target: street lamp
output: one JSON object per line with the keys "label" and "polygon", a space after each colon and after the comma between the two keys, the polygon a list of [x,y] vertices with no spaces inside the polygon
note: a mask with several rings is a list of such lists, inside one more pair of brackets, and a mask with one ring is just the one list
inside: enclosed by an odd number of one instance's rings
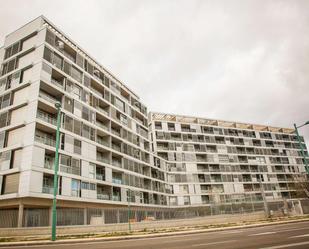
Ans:
{"label": "street lamp", "polygon": [[55,241],[56,239],[56,229],[57,215],[56,204],[56,200],[58,189],[58,178],[59,154],[58,152],[59,148],[60,133],[61,113],[61,103],[57,102],[55,105],[55,106],[57,109],[57,122],[56,141],[56,148],[54,166],[54,177],[53,196],[52,216],[52,241]]}
{"label": "street lamp", "polygon": [[302,144],[299,133],[298,132],[298,128],[300,128],[304,126],[309,124],[309,121],[308,121],[302,125],[298,126],[297,127],[295,123],[294,125],[295,131],[297,137],[297,141],[298,140],[302,155],[303,156],[305,165],[305,169],[308,175],[309,175],[309,170],[307,156],[307,152],[306,154]]}
{"label": "street lamp", "polygon": [[131,198],[131,191],[129,187],[128,189],[128,221],[129,231],[131,234],[131,223],[130,219],[131,213],[131,208],[130,204]]}

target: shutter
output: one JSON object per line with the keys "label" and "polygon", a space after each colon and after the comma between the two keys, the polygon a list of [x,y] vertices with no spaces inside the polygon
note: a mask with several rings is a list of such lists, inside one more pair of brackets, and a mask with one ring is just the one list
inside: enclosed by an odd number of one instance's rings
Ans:
{"label": "shutter", "polygon": [[4,176],[4,189],[3,193],[6,194],[12,193],[16,193],[18,192],[19,182],[19,173],[15,173],[17,174],[13,174]]}

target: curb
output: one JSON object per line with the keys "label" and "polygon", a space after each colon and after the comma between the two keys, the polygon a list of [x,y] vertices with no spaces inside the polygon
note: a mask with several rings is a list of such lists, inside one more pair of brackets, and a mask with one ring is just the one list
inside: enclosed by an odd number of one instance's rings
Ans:
{"label": "curb", "polygon": [[244,225],[235,226],[219,228],[201,229],[197,229],[185,231],[181,231],[162,233],[148,234],[134,235],[116,236],[112,237],[92,238],[74,239],[70,239],[58,240],[53,242],[49,240],[36,241],[16,242],[1,242],[0,247],[27,246],[47,245],[64,244],[73,244],[89,242],[103,242],[129,240],[138,239],[155,238],[182,235],[194,234],[210,232],[217,232],[227,230],[246,228],[262,227],[267,226],[276,225],[293,223],[297,223],[309,221],[309,217],[304,219],[285,221],[277,221],[273,222]]}

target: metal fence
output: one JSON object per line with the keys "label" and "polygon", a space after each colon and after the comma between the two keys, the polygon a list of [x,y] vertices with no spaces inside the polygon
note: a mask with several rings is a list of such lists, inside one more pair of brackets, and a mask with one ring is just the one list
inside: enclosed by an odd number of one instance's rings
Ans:
{"label": "metal fence", "polygon": [[[130,222],[136,222],[160,220],[184,219],[216,215],[229,214],[243,214],[261,211],[264,211],[264,204],[260,201],[255,203],[238,203],[206,206],[194,207],[170,208],[153,208],[131,207],[130,210],[126,207],[118,208],[71,208],[57,207],[57,226],[99,225],[108,224],[127,223],[130,218]],[[31,208],[25,207],[23,210],[23,214],[22,227],[40,227],[49,226],[51,222],[51,208]],[[304,214],[309,214],[309,200],[305,200],[300,202],[298,201],[288,201],[268,202],[268,209],[273,213],[279,215],[296,214],[301,212],[299,206],[301,206]],[[0,227],[17,227],[18,223],[18,209],[0,209]]]}

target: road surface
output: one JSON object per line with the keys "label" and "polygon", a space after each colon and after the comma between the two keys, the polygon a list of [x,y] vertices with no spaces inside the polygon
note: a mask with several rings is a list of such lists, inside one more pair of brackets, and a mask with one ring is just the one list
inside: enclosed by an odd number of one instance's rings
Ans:
{"label": "road surface", "polygon": [[[42,245],[22,247],[29,249],[81,249],[85,248],[90,249],[131,249],[185,249],[189,248],[194,249],[257,249],[279,249],[283,248],[294,249],[309,249],[309,222],[299,222],[297,223],[292,223],[253,228],[244,228],[229,230],[214,232],[202,233],[186,235],[179,235],[153,238],[133,239],[129,240],[102,242],[104,241],[88,241],[84,243],[75,243],[59,245]],[[23,248],[21,247],[1,247],[4,248]]]}

